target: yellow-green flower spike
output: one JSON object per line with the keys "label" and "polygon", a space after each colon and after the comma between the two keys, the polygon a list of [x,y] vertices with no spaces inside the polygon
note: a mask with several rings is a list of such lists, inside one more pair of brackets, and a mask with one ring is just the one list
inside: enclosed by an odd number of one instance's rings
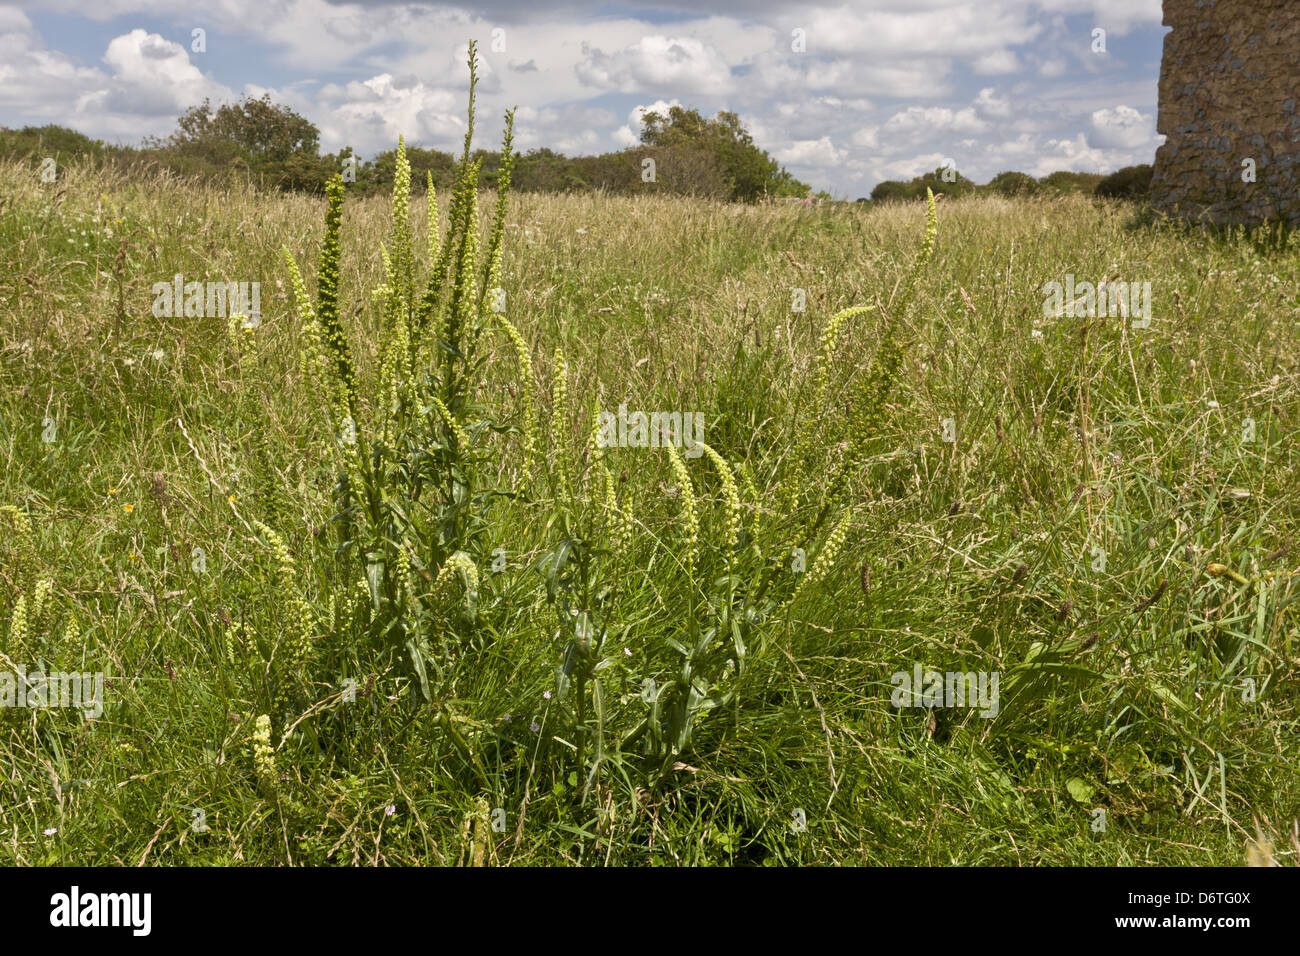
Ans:
{"label": "yellow-green flower spike", "polygon": [[733,553],[738,545],[741,522],[741,506],[738,487],[731,469],[721,455],[709,445],[697,440],[696,444],[702,449],[709,458],[723,483],[724,495],[726,499],[727,519],[725,540],[728,554]]}
{"label": "yellow-green flower spike", "polygon": [[519,378],[522,384],[522,393],[521,398],[524,421],[522,430],[524,443],[522,473],[526,478],[531,469],[535,457],[538,434],[538,419],[536,385],[532,361],[527,343],[517,328],[501,315],[496,316],[514,349],[519,369]]}
{"label": "yellow-green flower spike", "polygon": [[9,632],[9,639],[5,649],[7,655],[14,661],[18,661],[25,653],[28,633],[28,620],[26,596],[19,592],[12,611]]}
{"label": "yellow-green flower spike", "polygon": [[454,436],[456,440],[458,448],[463,449],[468,447],[468,437],[460,424],[455,419],[444,403],[436,395],[431,397],[432,403],[444,423]]}
{"label": "yellow-green flower spike", "polygon": [[788,607],[804,592],[819,585],[831,572],[847,537],[848,526],[852,515],[852,511],[846,510],[823,544],[812,566],[801,578],[794,591],[782,607]]}
{"label": "yellow-green flower spike", "polygon": [[274,752],[271,742],[271,730],[270,715],[262,714],[256,718],[253,736],[253,759],[257,778],[264,791],[273,797],[278,788],[279,781]]}
{"label": "yellow-green flower spike", "polygon": [[568,473],[566,450],[568,443],[568,366],[562,349],[557,347],[553,356],[554,368],[551,397],[551,430],[552,468],[559,477],[561,497],[568,503],[571,499],[571,494]]}
{"label": "yellow-green flower spike", "polygon": [[697,561],[699,544],[699,521],[695,495],[686,464],[675,446],[670,444],[665,446],[675,478],[681,503],[682,515],[685,532],[684,537],[685,548],[683,563],[688,573],[693,576]]}

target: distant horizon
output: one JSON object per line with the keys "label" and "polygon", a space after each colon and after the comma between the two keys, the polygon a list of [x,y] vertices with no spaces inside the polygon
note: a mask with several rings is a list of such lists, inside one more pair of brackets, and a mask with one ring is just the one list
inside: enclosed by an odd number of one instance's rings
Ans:
{"label": "distant horizon", "polygon": [[[112,0],[84,13],[70,0],[0,4],[0,42],[9,65],[0,69],[0,126],[60,125],[113,145],[134,146],[174,131],[178,116],[207,98],[215,105],[265,93],[318,126],[322,154],[350,146],[365,160],[394,147],[401,133],[411,146],[460,153],[467,40],[477,39],[482,73],[479,100],[482,148],[488,149],[501,112],[517,104],[517,149],[548,148],[569,157],[594,156],[637,145],[644,112],[680,104],[712,117],[719,110],[736,111],[757,144],[799,179],[838,198],[860,198],[883,180],[909,180],[951,161],[963,177],[980,184],[1009,169],[1039,178],[1059,170],[1102,174],[1151,161],[1163,138],[1155,133],[1156,91],[1163,33],[1159,0],[992,0],[879,0],[792,9],[763,0],[734,3],[726,15],[699,16],[677,0],[541,10],[503,0],[469,9],[442,3],[328,2],[324,0],[231,0],[215,13],[187,0]],[[447,36],[436,48],[412,38]]]}
{"label": "distant horizon", "polygon": [[[146,142],[147,137],[136,143],[114,143],[94,137],[71,127],[62,127],[57,124],[44,124],[68,130],[103,144],[105,147],[144,150],[151,148]],[[611,150],[604,154],[593,153],[563,154],[551,147],[537,146],[521,152],[546,149],[566,159],[591,158],[627,150],[636,150],[638,146],[632,146]],[[1045,178],[1058,173],[1066,173],[1083,176],[1098,176],[1104,178],[1117,170],[1075,170],[1057,169],[1032,178],[1040,182]],[[455,158],[459,156],[461,149],[429,146],[416,142],[406,142],[407,150],[423,150],[440,152]],[[962,172],[961,177],[970,181],[973,186],[981,188],[987,186],[1000,175],[1007,173],[1024,173],[1024,170],[1006,169],[993,174],[984,181],[971,180]],[[852,202],[870,198],[870,189],[864,194],[853,196],[829,192],[832,201]],[[353,151],[361,164],[372,162],[382,154],[395,152],[395,145],[369,156]],[[20,133],[25,129],[40,129],[45,127],[25,127],[13,128],[0,125],[0,132]],[[476,151],[483,151],[490,154],[500,154],[499,144],[495,148],[479,145],[472,147]],[[914,179],[934,172],[941,167],[930,170],[925,170],[916,177],[909,177],[905,180],[892,180],[892,182],[909,182]],[[817,196],[827,192],[810,185],[809,195]],[[1139,162],[1132,164],[1138,166],[1153,166],[1154,156],[1145,163]],[[799,197],[786,196],[785,201],[796,201]],[[489,186],[481,186],[480,190],[491,190]],[[763,144],[757,143],[760,148]]]}

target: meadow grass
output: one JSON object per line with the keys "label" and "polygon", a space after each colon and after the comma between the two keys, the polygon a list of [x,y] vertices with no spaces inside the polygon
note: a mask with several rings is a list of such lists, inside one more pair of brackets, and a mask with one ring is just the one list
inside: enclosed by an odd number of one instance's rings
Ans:
{"label": "meadow grass", "polygon": [[[367,582],[360,559],[339,524],[339,447],[283,249],[315,296],[326,202],[72,167],[48,185],[28,166],[0,169],[0,505],[0,667],[106,673],[104,713],[13,708],[0,711],[0,858],[16,864],[1241,864],[1249,856],[1296,863],[1291,826],[1300,813],[1300,648],[1294,604],[1300,489],[1296,446],[1300,244],[1133,222],[1130,207],[1085,199],[940,201],[932,255],[917,267],[927,228],[925,204],[796,209],[659,198],[513,195],[505,212],[499,276],[514,337],[484,308],[462,394],[433,415],[389,359],[402,284],[420,292],[423,241],[393,245],[394,203],[379,196],[342,205],[338,313],[357,381],[358,428],[379,446],[418,425],[438,469],[427,493],[408,475],[378,489],[377,511],[424,494],[397,537],[373,536],[383,587]],[[708,455],[593,446],[592,412],[630,408],[704,412]],[[251,331],[223,318],[155,318],[150,287],[174,276],[262,282],[262,324]],[[1066,277],[1152,282],[1155,319],[1143,330],[1118,317],[1043,317],[1043,284]],[[925,669],[1001,673],[1000,713],[891,706],[892,673]],[[453,535],[440,519],[471,470],[475,489]],[[897,344],[897,371],[866,385],[883,361],[881,339]],[[410,202],[410,235],[427,235],[429,209]],[[479,200],[482,234],[492,235],[493,197]],[[442,237],[458,210],[439,196]],[[793,548],[806,550],[806,579],[792,572]]]}

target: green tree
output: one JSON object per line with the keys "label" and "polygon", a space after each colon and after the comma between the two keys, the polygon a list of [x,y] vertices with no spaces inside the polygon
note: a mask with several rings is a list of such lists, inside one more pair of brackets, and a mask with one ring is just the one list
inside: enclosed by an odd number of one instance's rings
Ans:
{"label": "green tree", "polygon": [[702,150],[713,155],[726,178],[729,199],[750,202],[769,196],[799,196],[808,194],[809,187],[792,176],[756,144],[735,113],[721,110],[713,119],[707,119],[696,110],[673,105],[666,115],[654,111],[644,114],[642,121],[641,142],[647,146]]}

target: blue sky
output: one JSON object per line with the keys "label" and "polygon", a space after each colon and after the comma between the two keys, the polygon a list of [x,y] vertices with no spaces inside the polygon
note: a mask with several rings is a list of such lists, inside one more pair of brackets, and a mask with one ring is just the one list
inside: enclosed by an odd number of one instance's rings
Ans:
{"label": "blue sky", "polygon": [[1163,35],[1159,0],[872,0],[820,4],[753,0],[708,6],[687,1],[550,5],[494,0],[463,6],[443,3],[310,0],[100,0],[89,6],[78,0],[9,4],[0,0],[0,126],[62,124],[107,141],[136,144],[146,135],[166,136],[183,110],[208,98],[215,103],[268,92],[318,125],[326,152],[351,144],[365,157],[394,145],[400,132],[412,143],[452,151],[463,137],[466,41],[478,39],[482,61],[480,146],[494,146],[503,110],[517,105],[517,143],[521,148],[548,147],[572,155],[604,152],[636,143],[642,111],[672,104],[738,112],[759,143],[802,180],[845,199],[865,195],[882,179],[908,178],[948,162],[979,183],[1008,168],[1039,175],[1058,169],[1104,172],[1153,159],[1156,146],[1156,90]]}

